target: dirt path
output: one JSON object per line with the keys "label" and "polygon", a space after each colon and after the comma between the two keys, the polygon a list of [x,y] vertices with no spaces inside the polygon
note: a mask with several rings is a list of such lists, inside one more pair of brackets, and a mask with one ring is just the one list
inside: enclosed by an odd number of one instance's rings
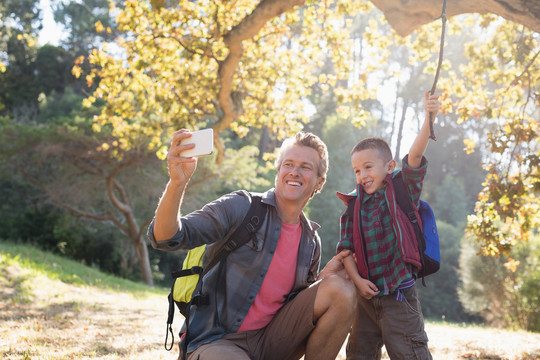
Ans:
{"label": "dirt path", "polygon": [[[163,348],[167,308],[166,295],[152,295],[141,298],[129,294],[70,285],[44,277],[31,277],[20,268],[8,267],[2,269],[0,280],[0,359],[121,359],[138,360],[175,359],[178,353],[177,345],[170,353]],[[427,323],[427,329],[434,359],[498,359],[519,360],[540,359],[540,334],[536,334],[470,327],[463,328],[455,326]],[[181,322],[177,315],[174,332],[178,332]],[[345,359],[343,350],[338,359]]]}

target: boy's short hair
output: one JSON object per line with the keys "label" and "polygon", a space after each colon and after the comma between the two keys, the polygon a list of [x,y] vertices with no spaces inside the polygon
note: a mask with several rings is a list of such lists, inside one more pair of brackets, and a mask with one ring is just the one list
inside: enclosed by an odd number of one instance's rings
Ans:
{"label": "boy's short hair", "polygon": [[373,137],[374,138],[368,138],[364,139],[357,144],[351,151],[351,155],[356,152],[364,150],[369,149],[377,150],[385,162],[392,160],[393,157],[392,152],[387,142],[381,138],[377,138]]}
{"label": "boy's short hair", "polygon": [[319,158],[319,162],[317,171],[317,175],[325,179],[320,188],[314,193],[320,192],[325,181],[329,163],[328,158],[328,152],[326,144],[315,134],[307,132],[298,132],[295,136],[285,139],[281,146],[278,156],[275,162],[276,171],[279,171],[283,160],[283,155],[286,149],[291,146],[296,145],[304,146],[312,148],[317,151]]}

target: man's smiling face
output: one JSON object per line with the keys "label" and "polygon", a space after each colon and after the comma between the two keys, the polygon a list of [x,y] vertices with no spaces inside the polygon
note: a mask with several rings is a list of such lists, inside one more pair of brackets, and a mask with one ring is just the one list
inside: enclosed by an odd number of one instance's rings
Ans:
{"label": "man's smiling face", "polygon": [[320,188],[321,184],[324,182],[324,178],[318,175],[319,156],[316,150],[310,147],[298,145],[293,145],[286,149],[283,155],[283,160],[280,165],[276,178],[276,196],[285,201],[297,201],[300,203],[306,203],[311,197],[316,189]]}

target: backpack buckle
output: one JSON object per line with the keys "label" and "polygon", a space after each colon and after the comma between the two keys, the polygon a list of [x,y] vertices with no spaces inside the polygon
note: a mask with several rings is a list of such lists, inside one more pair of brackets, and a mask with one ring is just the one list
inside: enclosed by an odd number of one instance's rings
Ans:
{"label": "backpack buckle", "polygon": [[410,221],[410,222],[414,224],[417,223],[417,219],[416,215],[414,211],[410,211],[412,212],[407,213],[408,218]]}
{"label": "backpack buckle", "polygon": [[252,234],[256,233],[257,230],[256,227],[259,223],[260,222],[260,218],[257,216],[253,216],[250,220],[250,221],[246,226],[249,232]]}
{"label": "backpack buckle", "polygon": [[198,293],[192,296],[191,303],[193,305],[200,306],[205,305],[209,305],[209,298],[208,294],[204,294],[199,291]]}
{"label": "backpack buckle", "polygon": [[239,243],[235,240],[237,239],[231,239],[225,244],[225,248],[229,253],[233,251],[237,248],[238,244]]}

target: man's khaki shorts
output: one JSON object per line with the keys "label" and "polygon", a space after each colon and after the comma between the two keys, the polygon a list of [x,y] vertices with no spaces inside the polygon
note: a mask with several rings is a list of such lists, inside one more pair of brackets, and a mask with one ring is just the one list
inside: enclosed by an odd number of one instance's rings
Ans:
{"label": "man's khaki shorts", "polygon": [[304,353],[308,337],[315,327],[313,319],[315,299],[320,281],[302,291],[279,311],[272,320],[265,328],[226,335],[222,338],[211,343],[203,345],[188,355],[188,360],[241,360],[245,359],[272,360],[299,359]]}

